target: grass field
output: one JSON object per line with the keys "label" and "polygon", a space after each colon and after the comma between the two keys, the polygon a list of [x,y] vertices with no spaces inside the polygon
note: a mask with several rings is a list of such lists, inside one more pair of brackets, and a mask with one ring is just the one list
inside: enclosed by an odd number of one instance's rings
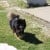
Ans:
{"label": "grass field", "polygon": [[[27,27],[26,29],[25,32],[27,32],[27,34],[26,34],[26,38],[22,40],[19,40],[19,39],[18,40],[15,34],[13,35],[13,34],[9,26],[7,18],[6,18],[6,12],[0,12],[0,43],[7,43],[16,47],[16,48],[18,48],[19,50],[50,50],[50,38],[47,38],[40,32],[40,28],[38,27],[38,24],[34,21],[34,23],[36,25],[36,28],[32,28],[31,24],[30,24],[31,22],[30,21],[31,21],[31,18],[30,18],[28,16],[24,18],[26,19],[26,22],[27,22]],[[43,43],[40,43],[41,40]],[[34,31],[34,30],[36,30]],[[30,22],[30,23],[29,22]],[[37,24],[37,25],[36,24]],[[34,35],[35,34],[35,35]],[[28,36],[28,37],[27,37]],[[27,41],[27,42],[26,41]]]}
{"label": "grass field", "polygon": [[[49,38],[45,36],[44,33],[41,32],[42,31],[41,25],[37,23],[37,22],[31,19],[31,17],[30,16],[26,16],[24,15],[24,17],[26,19],[27,26],[25,30],[25,36],[23,37],[23,40],[22,40],[21,39],[19,40],[19,39],[17,39],[17,36],[15,34],[13,35],[12,31],[9,26],[8,20],[6,16],[7,14],[6,10],[3,9],[2,6],[0,10],[0,43],[8,43],[9,45],[12,45],[15,46],[18,50],[50,50],[50,38]],[[32,23],[32,21],[34,22]],[[2,9],[2,10],[1,9]],[[4,11],[3,10],[4,10]],[[32,25],[33,24],[33,25]]]}

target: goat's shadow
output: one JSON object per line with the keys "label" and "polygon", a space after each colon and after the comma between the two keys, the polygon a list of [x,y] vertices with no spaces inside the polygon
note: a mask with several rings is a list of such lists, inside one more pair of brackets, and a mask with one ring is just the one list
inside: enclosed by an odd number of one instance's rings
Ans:
{"label": "goat's shadow", "polygon": [[28,42],[34,44],[39,44],[44,43],[38,39],[35,35],[35,34],[30,33],[26,32],[25,32],[21,39],[21,40],[25,40],[23,41]]}

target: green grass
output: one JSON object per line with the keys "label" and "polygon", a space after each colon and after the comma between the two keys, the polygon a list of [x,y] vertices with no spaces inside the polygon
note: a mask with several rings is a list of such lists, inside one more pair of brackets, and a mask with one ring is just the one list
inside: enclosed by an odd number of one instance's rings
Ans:
{"label": "green grass", "polygon": [[[16,36],[17,35],[13,35],[12,31],[9,26],[8,21],[6,17],[6,12],[0,12],[0,43],[8,43],[9,45],[13,45],[14,46],[20,50],[50,50],[50,38],[46,38],[41,32],[41,28],[39,27],[37,26],[39,26],[38,23],[33,20],[31,20],[31,17],[27,16],[23,18],[25,18],[27,23],[27,27],[25,31],[26,32],[28,32],[36,35],[36,39],[37,38],[42,41],[44,42],[41,44],[36,45],[33,43],[34,44],[27,42],[26,42],[23,40],[18,40]],[[33,21],[35,22],[33,22],[35,26],[34,29],[31,25],[33,24],[29,24]]]}
{"label": "green grass", "polygon": [[21,0],[8,0],[8,1],[11,7],[12,6],[17,6],[22,8],[26,8],[27,6],[28,5]]}
{"label": "green grass", "polygon": [[4,10],[6,8],[1,6],[0,5],[0,10]]}
{"label": "green grass", "polygon": [[[16,47],[17,49],[22,50],[50,50],[50,38],[49,38],[44,35],[45,34],[41,32],[42,30],[41,25],[38,23],[36,22],[38,21],[32,20],[33,19],[29,16],[25,16],[27,15],[22,16],[26,19],[27,26],[25,30],[25,32],[28,32],[32,34],[35,34],[35,37],[40,40],[44,42],[43,43],[36,45],[34,43],[24,42],[26,41],[19,39],[21,40],[17,39],[17,38],[15,34],[13,36],[13,33],[9,26],[8,20],[6,16],[7,14],[6,10],[5,12],[3,11],[1,12],[0,13],[0,43],[9,43],[7,44],[12,45]],[[16,6],[17,3],[19,7],[26,7],[22,5],[24,4],[23,3],[18,1],[18,3],[16,2],[17,0],[14,2],[13,1],[15,0],[8,2],[11,3],[11,2],[16,4],[12,4]],[[2,6],[0,9],[0,11],[3,10],[4,10],[4,7],[2,10]],[[33,39],[32,41],[34,41]],[[10,0],[8,0],[8,1],[9,1]]]}

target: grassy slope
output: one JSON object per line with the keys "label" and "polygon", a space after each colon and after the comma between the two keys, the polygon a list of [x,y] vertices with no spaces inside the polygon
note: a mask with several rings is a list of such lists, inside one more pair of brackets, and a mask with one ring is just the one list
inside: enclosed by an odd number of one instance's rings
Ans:
{"label": "grassy slope", "polygon": [[[50,50],[50,39],[45,38],[44,36],[41,35],[41,34],[39,34],[40,32],[38,31],[39,28],[35,29],[32,28],[31,25],[29,24],[30,18],[29,17],[25,17],[26,18],[26,20],[28,23],[27,23],[27,27],[26,30],[25,30],[26,32],[30,32],[34,34],[36,34],[38,39],[42,40],[45,43],[39,44],[39,45],[36,45],[33,43],[32,45],[31,43],[27,42],[24,41],[24,40],[18,40],[15,35],[12,34],[12,32],[8,24],[8,21],[6,17],[6,12],[0,12],[0,43],[8,43],[8,44],[12,45],[18,48],[19,50]],[[33,30],[37,30],[34,32]],[[36,23],[36,22],[35,22]],[[36,33],[35,33],[36,32]]]}
{"label": "grassy slope", "polygon": [[[26,42],[23,40],[19,40],[15,37],[17,36],[15,34],[14,36],[9,26],[8,21],[6,17],[6,12],[2,12],[4,11],[0,12],[0,43],[7,43],[16,47],[20,50],[50,50],[50,38],[47,38],[41,33],[41,29],[39,29],[40,27],[39,28],[40,25],[36,22],[33,20],[31,20],[31,17],[23,15],[26,16],[23,18],[25,18],[27,23],[27,27],[25,31],[27,32],[31,32],[31,33],[36,35],[36,37],[40,40],[44,42],[41,44],[36,45],[33,43],[34,44],[27,42]],[[35,22],[33,22],[35,26],[35,28],[32,27],[32,24],[29,24],[33,21]],[[32,39],[32,41],[33,41],[33,40]]]}

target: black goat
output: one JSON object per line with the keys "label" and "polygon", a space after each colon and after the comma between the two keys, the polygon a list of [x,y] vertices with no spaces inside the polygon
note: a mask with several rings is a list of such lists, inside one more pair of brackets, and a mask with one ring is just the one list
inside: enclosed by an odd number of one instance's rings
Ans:
{"label": "black goat", "polygon": [[26,23],[25,19],[23,19],[19,18],[19,15],[12,14],[11,17],[12,15],[12,19],[10,21],[10,26],[14,33],[16,33],[17,36],[19,36],[23,34],[24,32],[25,27],[26,29]]}

